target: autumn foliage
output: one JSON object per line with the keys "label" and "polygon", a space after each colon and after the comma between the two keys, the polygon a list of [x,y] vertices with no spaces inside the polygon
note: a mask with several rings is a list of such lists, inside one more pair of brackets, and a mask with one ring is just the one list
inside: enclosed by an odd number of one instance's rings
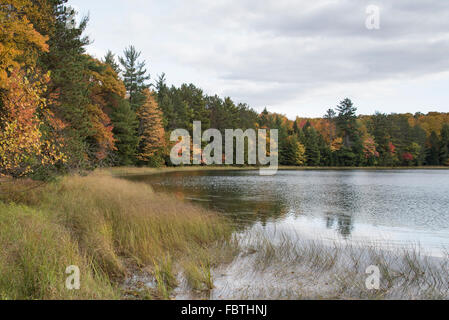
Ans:
{"label": "autumn foliage", "polygon": [[282,114],[270,113],[266,108],[261,114],[243,103],[236,103],[228,97],[209,96],[193,84],[183,84],[178,87],[167,85],[164,73],[149,87],[150,74],[140,52],[133,45],[126,48],[122,56],[116,57],[110,50],[103,59],[96,59],[85,52],[90,41],[84,34],[88,18],[75,19],[76,13],[64,0],[1,0],[0,8],[0,174],[18,177],[43,172],[55,172],[91,169],[100,166],[140,165],[153,166],[171,165],[168,155],[172,145],[168,142],[171,130],[185,129],[191,133],[193,121],[201,121],[203,130],[214,128],[223,133],[227,129],[277,129],[279,133],[279,160],[282,165],[303,166],[388,166],[449,165],[449,113],[357,115],[357,109],[349,98],[345,99],[322,118],[298,118],[291,120]]}
{"label": "autumn foliage", "polygon": [[2,0],[0,7],[0,88],[7,89],[7,83],[8,75],[12,70],[21,68],[25,66],[34,66],[39,53],[48,51],[47,37],[43,36],[34,29],[32,24],[28,19],[25,13],[32,5],[31,0]]}
{"label": "autumn foliage", "polygon": [[48,76],[43,76],[38,79],[32,79],[23,72],[15,69],[3,84],[9,89],[2,93],[2,107],[0,115],[0,173],[15,176],[22,176],[31,173],[35,167],[53,165],[59,162],[64,162],[66,158],[61,150],[63,146],[63,140],[57,138],[54,134],[64,126],[60,123],[48,109],[46,99],[41,97],[46,89],[46,84],[49,80]]}
{"label": "autumn foliage", "polygon": [[152,94],[147,88],[144,92],[145,98],[145,104],[139,108],[137,112],[138,118],[140,122],[139,130],[140,138],[140,142],[138,158],[141,162],[147,163],[152,161],[152,165],[158,166],[162,164],[163,160],[163,155],[165,147],[165,133],[163,125],[163,115],[158,105],[153,92]]}

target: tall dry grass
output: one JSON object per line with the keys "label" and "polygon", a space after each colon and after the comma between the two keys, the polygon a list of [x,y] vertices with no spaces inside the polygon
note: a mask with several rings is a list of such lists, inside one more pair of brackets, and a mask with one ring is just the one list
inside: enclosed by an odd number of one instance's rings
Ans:
{"label": "tall dry grass", "polygon": [[[149,186],[115,178],[107,174],[95,174],[86,177],[72,176],[46,186],[44,190],[35,190],[29,201],[25,198],[24,203],[32,204],[33,208],[11,204],[1,205],[1,228],[0,244],[2,248],[0,266],[0,293],[2,298],[48,299],[91,298],[106,299],[119,297],[119,285],[130,272],[141,269],[150,272],[157,281],[157,288],[150,295],[154,298],[169,298],[171,292],[176,285],[176,273],[185,266],[201,269],[205,263],[202,259],[190,258],[190,253],[201,253],[205,260],[210,260],[211,247],[229,238],[231,230],[226,222],[213,213],[167,195],[154,193]],[[65,268],[69,265],[79,265],[84,272],[82,276],[82,289],[85,284],[85,291],[76,293],[65,290]]]}

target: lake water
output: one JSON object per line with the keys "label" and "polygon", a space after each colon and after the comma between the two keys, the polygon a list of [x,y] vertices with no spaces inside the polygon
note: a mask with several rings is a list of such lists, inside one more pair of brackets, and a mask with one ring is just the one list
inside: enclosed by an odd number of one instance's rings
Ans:
{"label": "lake water", "polygon": [[150,183],[156,191],[173,193],[178,197],[213,209],[230,218],[241,232],[257,228],[267,234],[294,233],[311,240],[353,243],[373,243],[386,247],[418,246],[426,252],[433,255],[442,255],[449,247],[449,171],[443,170],[344,170],[340,171],[280,171],[274,176],[259,176],[258,171],[216,171],[176,172],[154,175],[133,177],[132,180]]}

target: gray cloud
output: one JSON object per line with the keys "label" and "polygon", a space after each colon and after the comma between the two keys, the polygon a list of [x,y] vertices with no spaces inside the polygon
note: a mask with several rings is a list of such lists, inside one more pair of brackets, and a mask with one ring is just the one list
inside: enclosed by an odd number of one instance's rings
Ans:
{"label": "gray cloud", "polygon": [[[337,83],[357,83],[376,80],[406,79],[410,77],[417,77],[449,70],[449,2],[438,0],[424,1],[406,0],[384,1],[365,1],[355,0],[333,1],[266,1],[255,1],[221,2],[209,5],[203,2],[203,11],[197,16],[191,16],[194,26],[207,29],[211,33],[224,34],[228,37],[211,37],[210,41],[221,44],[227,48],[227,54],[219,55],[205,53],[194,56],[189,62],[204,68],[209,67],[219,72],[219,78],[229,80],[266,83],[258,93],[266,95],[258,100],[271,101],[275,90],[277,102],[289,99],[293,96],[307,94],[308,90]],[[365,29],[366,7],[370,4],[377,4],[381,9],[381,30],[372,31]],[[227,90],[229,95],[247,96],[254,101],[246,88]],[[201,24],[201,16],[206,10],[208,26]],[[279,88],[278,83],[284,84],[285,88]]]}
{"label": "gray cloud", "polygon": [[[197,81],[211,93],[225,94],[259,108],[265,105],[281,106],[291,102],[302,101],[318,91],[332,92],[332,88],[366,85],[375,88],[374,81],[380,86],[388,82],[416,79],[449,71],[449,1],[439,0],[266,0],[251,1],[205,0],[155,2],[140,0],[126,2],[111,0],[110,6],[122,7],[127,17],[112,26],[117,30],[112,36],[105,26],[105,32],[109,44],[111,38],[134,43],[149,55],[147,60],[156,64],[173,67],[167,71],[168,78],[183,77],[183,82]],[[370,31],[365,28],[366,8],[370,4],[378,5],[381,10],[381,30]],[[90,2],[83,0],[72,0],[82,6]],[[102,35],[93,37],[102,39]],[[134,10],[130,16],[129,10]]]}

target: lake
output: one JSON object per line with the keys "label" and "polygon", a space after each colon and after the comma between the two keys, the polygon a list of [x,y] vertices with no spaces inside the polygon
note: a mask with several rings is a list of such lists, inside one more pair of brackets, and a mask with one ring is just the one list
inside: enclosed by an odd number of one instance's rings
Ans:
{"label": "lake", "polygon": [[364,243],[371,243],[388,248],[397,247],[418,246],[428,254],[438,256],[444,254],[449,246],[449,170],[396,170],[280,171],[274,176],[259,176],[258,171],[223,171],[174,172],[154,175],[131,177],[132,180],[150,183],[157,192],[169,192],[181,198],[215,210],[228,217],[242,233],[256,229],[273,237],[281,232],[285,234],[297,234],[306,239],[357,244]]}

